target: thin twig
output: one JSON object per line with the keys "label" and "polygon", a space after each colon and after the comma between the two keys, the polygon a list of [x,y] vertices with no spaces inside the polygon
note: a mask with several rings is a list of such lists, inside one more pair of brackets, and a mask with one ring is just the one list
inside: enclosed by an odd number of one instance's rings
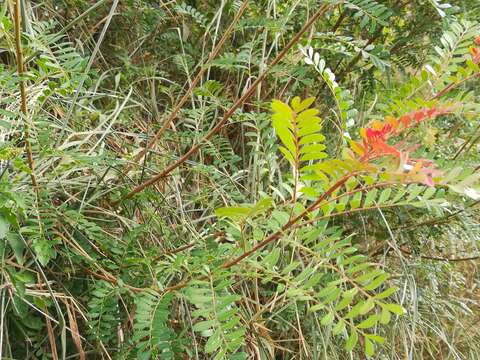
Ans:
{"label": "thin twig", "polygon": [[[422,259],[438,261],[450,262],[454,262],[469,261],[480,259],[480,255],[471,257],[460,258],[456,257],[450,257],[452,256],[446,257],[431,256],[425,255],[419,255]],[[408,255],[414,255],[412,252],[403,248],[400,248],[400,251]]]}
{"label": "thin twig", "polygon": [[480,134],[478,137],[476,132],[480,129],[480,125],[478,125],[471,136],[463,143],[454,155],[452,159],[452,160],[456,160],[461,154],[465,149],[467,154],[479,139],[480,139]]}
{"label": "thin twig", "polygon": [[452,83],[447,86],[434,96],[433,95],[432,100],[434,100],[438,99],[442,97],[451,91],[455,89],[466,82],[467,82],[477,77],[480,77],[480,72],[478,72],[467,77],[458,82],[454,83]]}
{"label": "thin twig", "polygon": [[394,230],[412,229],[413,228],[424,226],[429,226],[447,222],[451,219],[462,213],[468,209],[480,203],[480,200],[478,200],[464,208],[456,211],[446,216],[421,222],[419,223],[414,223],[408,224],[395,228]]}

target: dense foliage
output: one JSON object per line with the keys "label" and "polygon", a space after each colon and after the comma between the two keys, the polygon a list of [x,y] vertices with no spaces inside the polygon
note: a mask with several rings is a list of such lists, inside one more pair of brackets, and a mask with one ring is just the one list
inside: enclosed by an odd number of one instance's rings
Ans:
{"label": "dense foliage", "polygon": [[480,291],[479,262],[480,144],[480,6],[478,0],[430,0],[408,1],[378,0],[192,0],[188,1],[114,0],[7,0],[0,5],[0,359],[480,359]]}

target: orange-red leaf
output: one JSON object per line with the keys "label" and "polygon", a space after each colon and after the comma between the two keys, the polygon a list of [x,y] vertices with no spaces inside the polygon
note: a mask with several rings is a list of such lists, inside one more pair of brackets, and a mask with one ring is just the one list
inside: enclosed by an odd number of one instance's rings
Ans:
{"label": "orange-red leaf", "polygon": [[471,53],[473,59],[472,60],[474,64],[479,64],[480,62],[480,49],[475,47],[471,47],[470,49],[470,53]]}

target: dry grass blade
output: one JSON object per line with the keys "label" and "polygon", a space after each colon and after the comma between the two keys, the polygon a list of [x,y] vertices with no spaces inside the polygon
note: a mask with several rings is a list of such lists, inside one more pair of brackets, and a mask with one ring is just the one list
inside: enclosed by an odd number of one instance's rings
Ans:
{"label": "dry grass blade", "polygon": [[68,301],[65,301],[69,323],[70,326],[72,339],[78,352],[79,358],[80,360],[84,360],[86,359],[86,355],[84,350],[83,350],[81,337],[79,331],[77,321],[75,315],[75,311],[74,307],[69,305]]}
{"label": "dry grass blade", "polygon": [[50,319],[46,317],[45,321],[46,319],[47,332],[50,345],[51,353],[52,357],[54,360],[58,360],[58,354],[57,350],[54,330]]}

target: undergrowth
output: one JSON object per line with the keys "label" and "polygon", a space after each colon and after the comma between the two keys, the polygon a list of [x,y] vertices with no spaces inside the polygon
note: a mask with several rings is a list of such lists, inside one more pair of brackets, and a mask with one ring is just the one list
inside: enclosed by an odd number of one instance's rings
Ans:
{"label": "undergrowth", "polygon": [[8,0],[0,5],[0,359],[476,359],[480,357],[479,228],[480,177],[479,150],[480,8],[476,0],[411,2],[385,0],[263,1],[42,1]]}

